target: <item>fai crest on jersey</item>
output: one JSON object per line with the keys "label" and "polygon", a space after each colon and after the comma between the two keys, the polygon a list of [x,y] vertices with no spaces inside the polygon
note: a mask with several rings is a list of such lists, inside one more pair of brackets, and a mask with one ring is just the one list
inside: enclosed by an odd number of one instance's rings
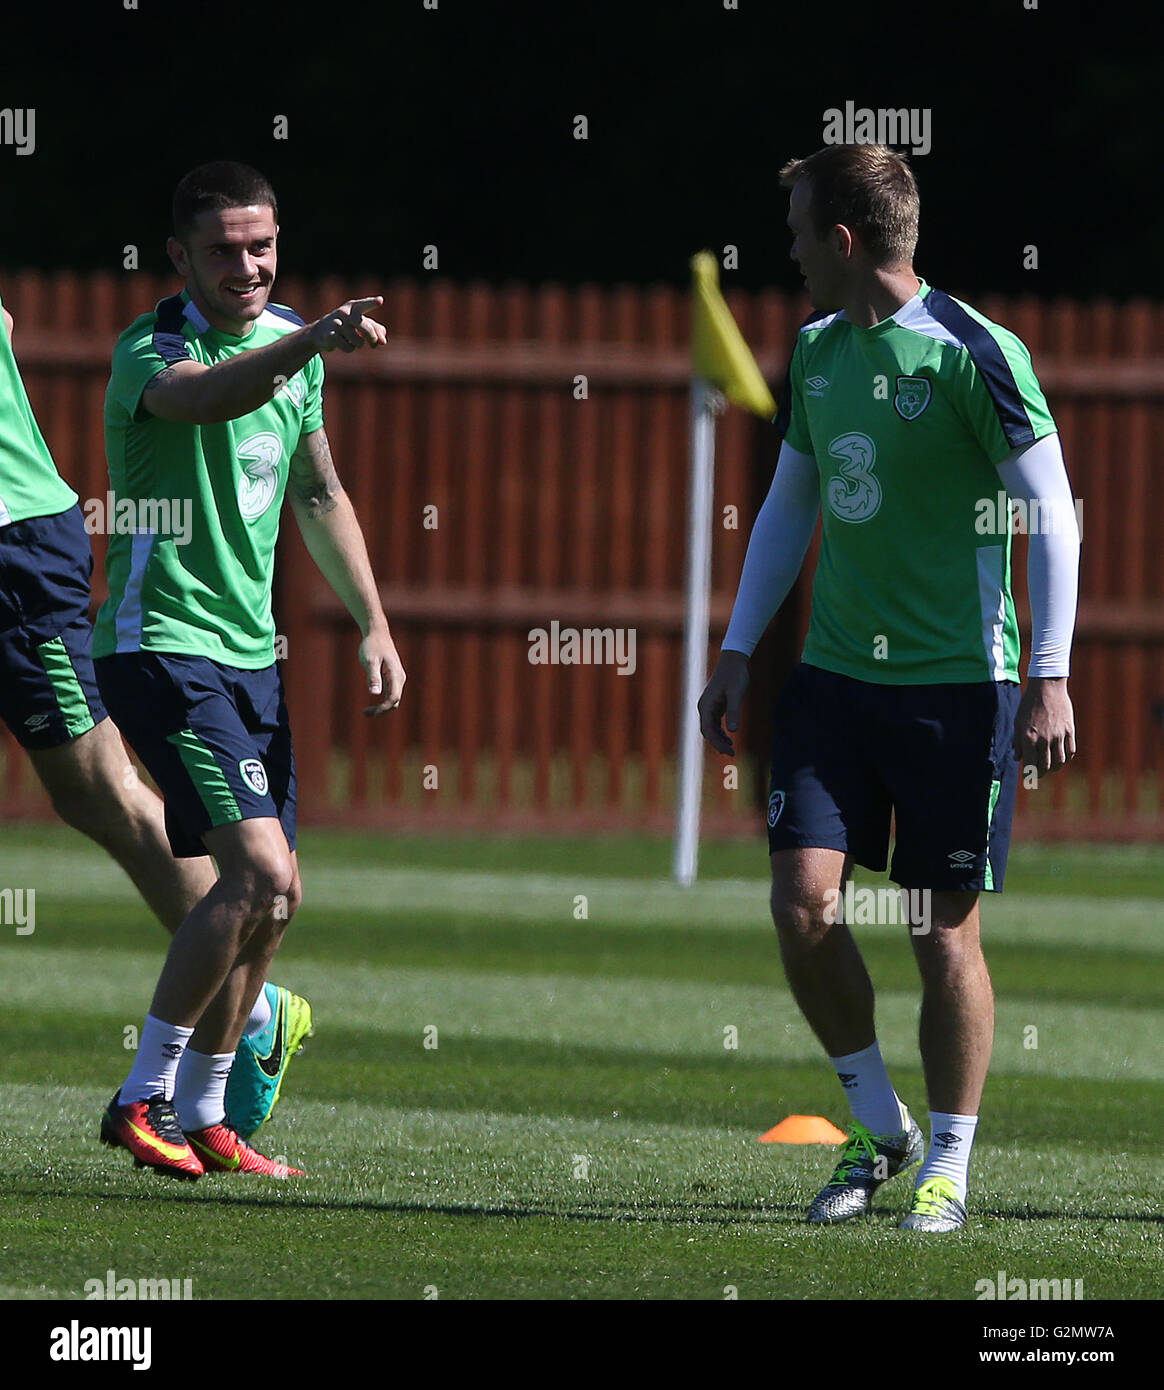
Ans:
{"label": "fai crest on jersey", "polygon": [[263,796],[268,792],[268,780],[265,768],[261,761],[255,757],[241,760],[238,766],[240,774],[249,787],[258,795]]}
{"label": "fai crest on jersey", "polygon": [[898,414],[907,421],[915,420],[924,412],[930,402],[932,391],[932,384],[929,378],[921,377],[897,376],[897,390],[894,400],[894,406]]}
{"label": "fai crest on jersey", "polygon": [[770,828],[775,828],[785,806],[785,795],[783,791],[772,791],[768,804],[767,823]]}

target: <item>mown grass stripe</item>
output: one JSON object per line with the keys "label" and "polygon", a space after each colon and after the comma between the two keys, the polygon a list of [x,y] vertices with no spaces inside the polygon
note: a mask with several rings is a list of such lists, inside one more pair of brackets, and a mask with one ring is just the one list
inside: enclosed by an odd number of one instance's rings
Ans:
{"label": "mown grass stripe", "polygon": [[[611,930],[633,929],[664,933],[687,931],[772,936],[764,886],[748,880],[719,880],[682,890],[669,883],[587,876],[495,874],[457,871],[362,868],[335,869],[303,859],[305,903],[299,923],[335,921],[337,914],[376,913],[388,924],[419,913],[451,913],[466,930],[489,931],[500,920],[510,924],[532,921],[548,929],[575,927],[575,896],[586,896],[589,924]],[[1017,892],[983,899],[985,946],[1033,944],[1164,955],[1160,900],[1025,895]],[[0,850],[0,881],[35,888],[41,930],[66,929],[78,917],[77,905],[98,902],[136,904],[143,918],[149,915],[125,873],[97,851],[62,854],[48,849]],[[862,924],[855,927],[860,940],[905,942],[906,930],[903,926]]]}
{"label": "mown grass stripe", "polygon": [[[311,1000],[321,1027],[370,1032],[415,1030],[419,1050],[425,1027],[435,1026],[446,1046],[458,1036],[521,1038],[533,1049],[546,1044],[600,1045],[628,1053],[668,1051],[681,1055],[720,1055],[728,1026],[737,1029],[739,1049],[749,1055],[773,1058],[819,1057],[819,1049],[787,991],[763,986],[729,986],[635,978],[519,975],[470,971],[341,965],[298,959],[278,978]],[[1057,1003],[1031,996],[998,1000],[993,1072],[1155,1079],[1164,1047],[1164,1019],[1158,1010]],[[53,1000],[70,1001],[75,1010],[111,1019],[107,1046],[120,1049],[122,1025],[139,1023],[159,967],[159,956],[121,952],[113,959],[98,950],[40,951],[20,944],[7,950],[23,967],[9,973],[6,1008],[44,1011]],[[888,1054],[914,1056],[918,1005],[917,991],[882,991],[878,998],[879,1035]]]}

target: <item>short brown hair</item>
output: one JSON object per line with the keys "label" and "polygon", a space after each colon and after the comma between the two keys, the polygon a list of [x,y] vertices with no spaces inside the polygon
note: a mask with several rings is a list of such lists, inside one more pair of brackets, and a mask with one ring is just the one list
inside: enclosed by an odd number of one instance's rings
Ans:
{"label": "short brown hair", "polygon": [[209,209],[220,211],[230,208],[256,206],[269,206],[277,222],[278,216],[275,194],[268,180],[251,166],[234,161],[213,161],[191,170],[180,181],[173,196],[172,213],[175,236],[186,245],[200,212]]}
{"label": "short brown hair", "polygon": [[852,229],[877,266],[912,262],[918,234],[919,197],[916,181],[905,157],[880,144],[841,144],[827,146],[805,159],[792,159],[780,171],[780,185],[791,189],[802,177],[811,179],[811,215],[818,239],[839,223]]}

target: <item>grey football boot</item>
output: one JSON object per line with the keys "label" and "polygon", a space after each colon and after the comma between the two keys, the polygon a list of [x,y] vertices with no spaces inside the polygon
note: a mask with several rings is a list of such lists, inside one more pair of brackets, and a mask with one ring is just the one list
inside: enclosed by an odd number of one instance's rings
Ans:
{"label": "grey football boot", "polygon": [[965,1223],[967,1216],[966,1208],[959,1198],[953,1183],[948,1177],[939,1176],[923,1183],[915,1190],[910,1212],[900,1221],[900,1229],[922,1231],[930,1233],[945,1233],[960,1229]]}
{"label": "grey football boot", "polygon": [[810,1206],[806,1220],[816,1224],[835,1224],[867,1215],[871,1209],[873,1194],[882,1183],[906,1170],[923,1157],[924,1141],[920,1129],[907,1110],[908,1127],[899,1133],[875,1136],[862,1124],[853,1120],[850,1136],[833,1175]]}

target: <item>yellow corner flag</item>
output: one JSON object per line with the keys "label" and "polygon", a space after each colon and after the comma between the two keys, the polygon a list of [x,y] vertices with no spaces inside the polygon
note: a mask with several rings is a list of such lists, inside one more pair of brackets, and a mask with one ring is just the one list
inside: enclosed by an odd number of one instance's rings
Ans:
{"label": "yellow corner flag", "polygon": [[777,407],[754,358],[720,291],[717,262],[710,252],[697,253],[691,260],[694,299],[692,341],[694,370],[724,392],[730,402],[769,419],[776,413]]}

